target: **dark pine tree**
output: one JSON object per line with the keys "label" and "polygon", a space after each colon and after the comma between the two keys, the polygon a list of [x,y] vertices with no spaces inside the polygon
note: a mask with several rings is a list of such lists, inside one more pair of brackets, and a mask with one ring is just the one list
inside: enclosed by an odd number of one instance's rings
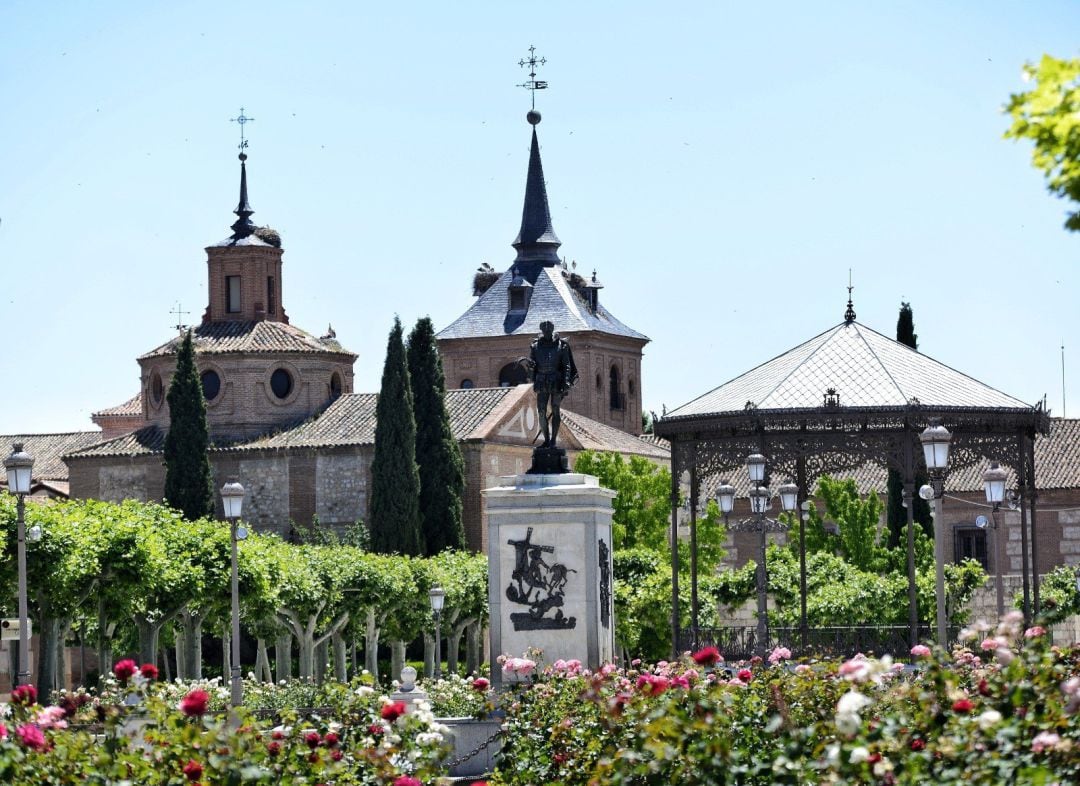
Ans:
{"label": "dark pine tree", "polygon": [[372,467],[372,490],[369,527],[371,549],[376,552],[418,555],[423,553],[419,504],[420,482],[415,456],[416,427],[413,412],[412,395],[400,320],[396,318],[390,333],[376,412],[375,446]]}
{"label": "dark pine tree", "polygon": [[457,441],[453,435],[445,400],[445,380],[433,324],[428,316],[418,320],[409,337],[407,355],[416,430],[416,458],[419,469],[421,525],[425,552],[430,557],[446,549],[465,549],[465,539],[462,519],[465,482],[464,461]]}
{"label": "dark pine tree", "polygon": [[[887,481],[887,498],[888,546],[893,547],[901,544],[907,520],[906,510],[903,506],[903,482],[900,472],[889,469]],[[896,340],[914,350],[918,349],[918,338],[914,329],[913,312],[909,303],[902,301],[898,318],[896,333]],[[918,489],[927,482],[925,474],[916,473],[913,499],[914,503],[914,519],[923,527],[927,534],[932,536],[932,521],[928,502],[917,495]]]}
{"label": "dark pine tree", "polygon": [[164,443],[164,457],[166,469],[164,500],[190,520],[213,515],[214,509],[210,462],[208,457],[209,439],[204,396],[196,366],[192,335],[190,329],[186,334],[177,355],[177,365],[167,395],[171,423]]}

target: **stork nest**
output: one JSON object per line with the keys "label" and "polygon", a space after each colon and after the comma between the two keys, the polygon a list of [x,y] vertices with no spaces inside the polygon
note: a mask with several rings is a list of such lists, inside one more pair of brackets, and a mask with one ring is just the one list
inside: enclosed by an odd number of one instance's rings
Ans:
{"label": "stork nest", "polygon": [[268,226],[256,228],[253,234],[264,242],[276,248],[281,248],[281,238],[279,232]]}

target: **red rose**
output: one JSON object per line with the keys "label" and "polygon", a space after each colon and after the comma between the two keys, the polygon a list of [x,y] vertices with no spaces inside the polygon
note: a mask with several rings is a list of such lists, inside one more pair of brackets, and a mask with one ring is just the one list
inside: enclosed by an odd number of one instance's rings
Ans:
{"label": "red rose", "polygon": [[952,706],[953,711],[959,713],[969,713],[974,707],[974,703],[965,697],[954,702]]}
{"label": "red rose", "polygon": [[272,741],[267,744],[267,751],[270,757],[275,757],[280,754],[281,748],[281,744],[276,741]]}
{"label": "red rose", "polygon": [[747,683],[751,681],[753,676],[752,671],[744,668],[737,673],[737,676],[740,681]]}
{"label": "red rose", "polygon": [[310,731],[305,736],[305,741],[309,748],[314,749],[318,747],[320,743],[320,735],[314,731]]}
{"label": "red rose", "polygon": [[113,668],[113,672],[117,679],[125,683],[138,671],[138,667],[134,660],[130,659],[124,659],[117,662]]}
{"label": "red rose", "polygon": [[308,759],[309,763],[314,764],[319,762],[320,758],[318,751],[313,751],[309,754]]}
{"label": "red rose", "polygon": [[272,739],[277,740],[281,740],[285,738],[284,732],[279,729],[274,729],[272,732]]}
{"label": "red rose", "polygon": [[699,650],[692,655],[693,660],[699,665],[706,666],[712,666],[723,659],[717,647],[710,646]]}
{"label": "red rose", "polygon": [[331,752],[331,759],[336,762],[340,761],[343,757],[342,750],[336,749]]}
{"label": "red rose", "polygon": [[882,757],[881,753],[875,752],[869,756],[866,760],[868,764],[873,765],[881,761]]}
{"label": "red rose", "polygon": [[209,705],[209,694],[204,690],[196,689],[189,692],[181,701],[179,707],[183,714],[190,716],[202,716],[208,711]]}
{"label": "red rose", "polygon": [[156,680],[159,676],[159,670],[153,663],[145,663],[140,668],[140,672],[143,677],[149,680]]}
{"label": "red rose", "polygon": [[382,708],[381,713],[381,717],[385,720],[392,722],[402,715],[406,713],[406,704],[402,701],[396,701],[385,704]]}
{"label": "red rose", "polygon": [[339,738],[337,734],[333,732],[328,732],[323,738],[323,743],[326,747],[331,748],[335,747],[339,743]]}
{"label": "red rose", "polygon": [[378,736],[384,733],[384,728],[381,724],[375,723],[371,723],[368,728],[369,733],[374,736]]}
{"label": "red rose", "polygon": [[924,750],[925,746],[925,741],[920,738],[916,738],[911,741],[910,745],[911,751],[920,751]]}
{"label": "red rose", "polygon": [[487,678],[479,677],[472,682],[473,689],[479,692],[484,692],[489,688],[490,682]]}
{"label": "red rose", "polygon": [[393,781],[393,786],[423,786],[422,781],[407,775],[401,775]]}
{"label": "red rose", "polygon": [[37,691],[35,686],[28,684],[18,686],[11,691],[11,704],[31,706],[37,702]]}
{"label": "red rose", "polygon": [[188,780],[193,782],[199,780],[203,773],[203,766],[198,762],[194,760],[190,760],[183,766],[182,771],[184,775]]}

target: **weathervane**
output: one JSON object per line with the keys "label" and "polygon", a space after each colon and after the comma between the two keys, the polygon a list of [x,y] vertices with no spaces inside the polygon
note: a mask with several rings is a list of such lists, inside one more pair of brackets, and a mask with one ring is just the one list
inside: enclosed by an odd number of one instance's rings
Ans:
{"label": "weathervane", "polygon": [[175,307],[170,313],[175,315],[177,319],[177,324],[173,326],[181,334],[188,326],[182,322],[182,317],[191,313],[182,310],[182,305],[178,302]]}
{"label": "weathervane", "polygon": [[530,90],[532,99],[532,109],[535,110],[535,91],[545,89],[549,86],[546,80],[537,80],[537,66],[546,64],[546,58],[542,57],[538,58],[535,55],[535,46],[529,46],[530,58],[519,60],[519,67],[529,66],[529,81],[516,85]]}
{"label": "weathervane", "polygon": [[849,324],[855,321],[855,308],[851,301],[851,290],[855,288],[855,287],[851,285],[851,268],[848,268],[848,310],[843,313],[843,320]]}
{"label": "weathervane", "polygon": [[238,149],[240,149],[242,154],[243,154],[244,149],[248,147],[248,143],[245,137],[245,132],[244,125],[249,122],[254,122],[254,118],[246,117],[244,114],[244,109],[242,106],[238,117],[229,119],[232,122],[237,122],[240,129],[240,136],[241,140]]}

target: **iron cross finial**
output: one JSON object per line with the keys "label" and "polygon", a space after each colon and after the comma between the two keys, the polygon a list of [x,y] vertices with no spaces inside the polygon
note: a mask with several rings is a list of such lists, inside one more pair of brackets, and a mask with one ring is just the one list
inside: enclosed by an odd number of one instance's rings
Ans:
{"label": "iron cross finial", "polygon": [[178,302],[175,307],[175,308],[169,312],[177,317],[177,324],[173,327],[181,334],[188,326],[182,322],[182,317],[191,313],[182,310],[182,305]]}
{"label": "iron cross finial", "polygon": [[849,270],[849,283],[847,287],[848,291],[848,299],[847,306],[844,317],[846,323],[850,323],[856,320],[856,314],[853,307],[852,294],[854,287],[852,283],[852,272],[850,267]]}
{"label": "iron cross finial", "polygon": [[238,123],[240,130],[240,143],[237,148],[243,153],[244,149],[248,147],[248,142],[245,137],[245,125],[250,122],[254,122],[255,118],[246,117],[244,114],[244,108],[241,106],[239,116],[235,118],[231,118],[230,121]]}
{"label": "iron cross finial", "polygon": [[546,58],[542,57],[538,58],[535,54],[535,46],[529,46],[530,58],[519,60],[519,67],[529,66],[529,81],[516,85],[530,90],[532,99],[532,109],[535,110],[535,91],[545,89],[549,86],[546,80],[537,80],[537,67],[546,64]]}

